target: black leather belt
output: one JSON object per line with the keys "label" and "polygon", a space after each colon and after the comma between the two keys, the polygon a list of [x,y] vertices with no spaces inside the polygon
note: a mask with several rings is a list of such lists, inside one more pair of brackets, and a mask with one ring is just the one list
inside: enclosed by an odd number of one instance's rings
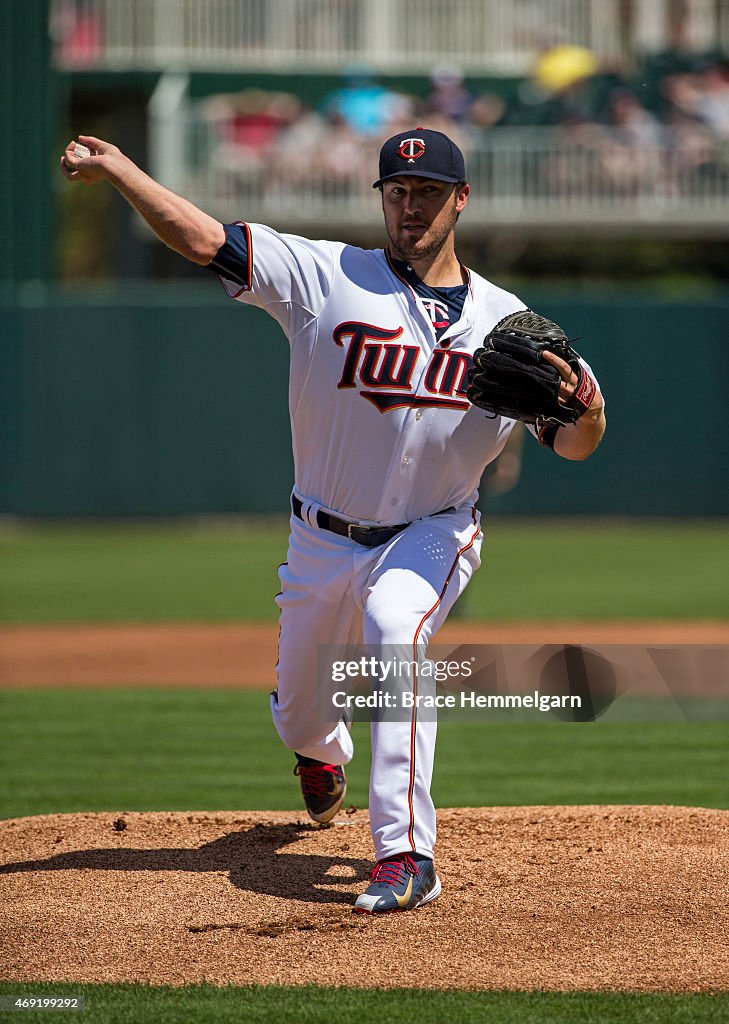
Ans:
{"label": "black leather belt", "polygon": [[[346,537],[364,546],[373,547],[386,543],[411,524],[407,523],[391,526],[361,526],[351,523],[318,509],[316,515],[316,521],[319,528]],[[296,517],[306,522],[302,512],[303,508],[303,503],[297,496],[292,494],[291,499],[292,508]],[[438,515],[454,511],[456,506],[452,506],[433,514]]]}

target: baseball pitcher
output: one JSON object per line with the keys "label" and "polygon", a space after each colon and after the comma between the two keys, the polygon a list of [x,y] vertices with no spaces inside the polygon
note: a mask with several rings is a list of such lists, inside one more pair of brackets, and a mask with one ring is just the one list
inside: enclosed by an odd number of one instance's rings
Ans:
{"label": "baseball pitcher", "polygon": [[[278,736],[294,752],[305,805],[314,821],[327,822],[338,813],[346,793],[345,766],[354,755],[349,723],[332,701],[332,715],[321,716],[316,655],[321,645],[358,644],[422,652],[479,566],[482,537],[476,500],[483,469],[498,456],[516,422],[523,421],[538,443],[565,459],[582,460],[595,451],[605,427],[602,396],[589,365],[572,349],[563,330],[460,263],[455,250],[456,220],[467,207],[470,191],[462,152],[445,134],[419,127],[399,133],[381,146],[378,180],[386,235],[384,248],[368,250],[334,241],[314,241],[243,221],[224,225],[150,178],[115,146],[89,135],[69,144],[61,160],[62,173],[72,182],[109,182],[139,212],[162,241],[184,257],[216,273],[230,299],[260,307],[277,320],[290,345],[289,401],[295,468],[288,556],[281,570],[278,684],[270,702]],[[414,909],[436,899],[442,887],[433,863],[437,821],[430,791],[436,735],[435,721],[424,721],[415,702],[405,721],[373,721],[369,809],[376,865],[354,909],[365,914]]]}

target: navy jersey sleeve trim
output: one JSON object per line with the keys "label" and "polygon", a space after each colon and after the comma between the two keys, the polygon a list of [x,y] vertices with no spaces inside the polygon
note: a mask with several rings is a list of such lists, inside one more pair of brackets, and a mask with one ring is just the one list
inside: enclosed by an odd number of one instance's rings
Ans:
{"label": "navy jersey sleeve trim", "polygon": [[207,267],[221,277],[228,281],[236,283],[241,286],[240,291],[231,297],[235,297],[245,291],[251,290],[252,282],[253,255],[251,233],[248,224],[240,222],[223,225],[226,237],[225,241]]}

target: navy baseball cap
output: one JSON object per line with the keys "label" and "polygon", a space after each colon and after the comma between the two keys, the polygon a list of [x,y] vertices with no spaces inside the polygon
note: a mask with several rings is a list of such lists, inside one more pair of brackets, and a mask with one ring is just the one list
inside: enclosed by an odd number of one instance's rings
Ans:
{"label": "navy baseball cap", "polygon": [[380,152],[378,180],[373,184],[373,188],[377,188],[385,181],[394,177],[405,176],[416,176],[449,182],[466,181],[465,161],[462,152],[444,133],[419,127],[412,130],[406,130],[388,139],[383,145]]}

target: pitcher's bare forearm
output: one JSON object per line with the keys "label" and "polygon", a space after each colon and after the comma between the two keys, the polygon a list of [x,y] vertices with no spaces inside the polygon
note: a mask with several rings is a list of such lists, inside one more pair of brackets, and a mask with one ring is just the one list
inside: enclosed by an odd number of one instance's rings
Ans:
{"label": "pitcher's bare forearm", "polygon": [[119,175],[113,174],[108,180],[140,214],[162,242],[189,260],[202,265],[209,263],[225,240],[225,234],[222,224],[184,198],[165,188],[129,161],[132,167],[123,169]]}
{"label": "pitcher's bare forearm", "polygon": [[187,200],[159,184],[114,146],[94,137],[79,136],[80,141],[91,150],[91,156],[79,159],[74,154],[74,142],[69,143],[61,160],[61,170],[69,180],[92,184],[107,180],[137,211],[163,243],[187,259],[201,265],[209,264],[225,240],[223,225]]}
{"label": "pitcher's bare forearm", "polygon": [[593,404],[581,418],[574,423],[563,427],[558,430],[554,443],[554,451],[560,456],[569,460],[579,461],[588,458],[596,449],[605,431],[606,424],[602,398],[599,392]]}

